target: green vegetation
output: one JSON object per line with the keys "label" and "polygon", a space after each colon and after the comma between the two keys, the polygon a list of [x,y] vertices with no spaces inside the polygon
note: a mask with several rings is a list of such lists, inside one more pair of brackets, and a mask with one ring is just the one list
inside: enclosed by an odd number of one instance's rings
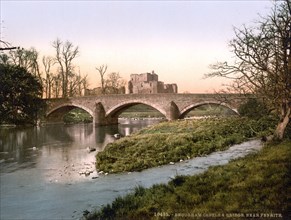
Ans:
{"label": "green vegetation", "polygon": [[19,66],[0,63],[0,104],[0,124],[13,124],[17,125],[32,124],[36,124],[38,114],[44,106],[44,102],[41,98],[42,90],[42,86],[38,79],[29,72],[24,68]]}
{"label": "green vegetation", "polygon": [[[161,118],[166,117],[154,108],[150,106],[142,104],[138,104],[136,105],[131,107],[126,110],[119,115],[119,117],[128,118],[153,118],[153,117],[157,118]],[[204,105],[198,106],[191,111],[186,115],[189,117],[212,116],[228,116],[236,114],[231,110],[225,107],[218,105],[210,104],[206,104]]]}
{"label": "green vegetation", "polygon": [[251,98],[247,100],[247,102],[239,106],[238,111],[241,116],[245,116],[250,118],[257,119],[269,114],[268,109],[266,105],[261,101],[255,98]]}
{"label": "green vegetation", "polygon": [[93,119],[91,115],[84,110],[77,108],[76,108],[67,113],[64,117],[64,122],[69,124],[72,123],[89,123],[93,121]]}
{"label": "green vegetation", "polygon": [[186,115],[186,116],[191,117],[208,116],[227,116],[236,115],[236,113],[230,109],[226,107],[220,105],[212,104],[205,104],[195,108]]}
{"label": "green vegetation", "polygon": [[143,129],[132,135],[121,139],[108,145],[103,152],[99,152],[96,157],[96,168],[105,172],[112,173],[130,171],[138,171],[149,168],[195,157],[209,154],[215,151],[227,149],[229,146],[240,143],[252,137],[259,137],[271,134],[275,126],[276,120],[269,117],[262,118],[258,120],[253,120],[245,118],[233,117],[226,118],[212,118],[200,120],[189,120],[165,122]]}
{"label": "green vegetation", "polygon": [[185,219],[185,217],[173,217],[178,213],[194,215],[202,215],[211,213],[219,215],[231,216],[231,213],[239,213],[243,217],[247,217],[247,213],[272,214],[281,215],[287,217],[288,207],[288,192],[291,192],[290,182],[291,176],[290,170],[291,158],[291,141],[286,141],[280,144],[276,144],[265,146],[263,150],[256,154],[249,155],[244,158],[232,161],[227,165],[212,167],[206,172],[202,174],[194,176],[178,176],[167,184],[159,184],[147,189],[141,187],[137,187],[134,192],[123,197],[119,197],[110,205],[105,206],[99,211],[88,216],[87,219],[157,219]]}
{"label": "green vegetation", "polygon": [[151,118],[155,117],[156,118],[160,118],[164,117],[160,112],[150,106],[142,104],[137,104],[127,109],[120,114],[119,117],[124,118]]}

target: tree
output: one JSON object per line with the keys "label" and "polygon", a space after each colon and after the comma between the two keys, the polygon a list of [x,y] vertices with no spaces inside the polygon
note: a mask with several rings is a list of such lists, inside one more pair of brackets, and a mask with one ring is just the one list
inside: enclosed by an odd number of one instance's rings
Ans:
{"label": "tree", "polygon": [[19,125],[20,124],[35,124],[37,120],[37,115],[43,105],[41,97],[42,91],[42,86],[37,77],[31,74],[23,67],[0,63],[0,89],[0,123],[11,123]]}
{"label": "tree", "polygon": [[53,74],[51,72],[51,68],[54,64],[54,60],[53,57],[47,56],[43,56],[42,62],[44,67],[45,75],[45,90],[46,98],[51,98],[52,96],[53,76]]}
{"label": "tree", "polygon": [[79,54],[79,50],[78,47],[74,47],[74,46],[71,42],[67,41],[64,43],[59,39],[57,39],[57,40],[53,42],[53,46],[56,50],[56,58],[55,56],[56,61],[59,65],[59,72],[61,77],[62,91],[62,97],[68,97],[69,81],[70,77],[74,75],[73,71],[74,71],[73,61],[77,56]]}
{"label": "tree", "polygon": [[15,47],[10,45],[10,43],[0,40],[0,51],[9,50],[9,51],[12,50],[16,49],[20,49],[20,47]]}
{"label": "tree", "polygon": [[101,81],[101,93],[104,94],[105,94],[105,78],[104,76],[107,70],[107,65],[103,65],[98,68],[96,66],[96,69],[99,73]]}
{"label": "tree", "polygon": [[105,93],[108,94],[114,94],[125,93],[125,84],[126,84],[125,80],[123,80],[119,73],[113,72],[111,73],[110,73],[105,81]]}
{"label": "tree", "polygon": [[15,50],[10,50],[8,54],[4,54],[4,53],[0,55],[0,62],[4,64],[18,65],[19,66],[24,68],[29,72],[38,78],[38,80],[42,83],[43,83],[43,79],[41,76],[40,68],[39,67],[38,58],[39,54],[37,50],[34,48],[27,49],[16,47]]}
{"label": "tree", "polygon": [[53,93],[55,98],[59,98],[60,97],[60,93],[62,89],[61,85],[62,83],[61,75],[59,74],[55,74],[57,75],[53,75],[52,87]]}
{"label": "tree", "polygon": [[9,53],[9,58],[11,61],[10,63],[15,65],[19,65],[19,66],[24,68],[29,72],[36,76],[42,83],[42,79],[39,67],[38,59],[39,53],[36,49],[32,47],[33,48],[27,49],[23,49],[11,50]]}
{"label": "tree", "polygon": [[0,63],[5,64],[9,64],[10,60],[9,61],[9,56],[7,54],[3,53],[1,53],[0,56]]}
{"label": "tree", "polygon": [[81,75],[74,74],[70,79],[69,84],[69,96],[73,97],[74,96],[82,96],[82,91],[86,89],[88,88],[86,87],[88,83],[87,82],[87,75],[83,77],[81,77]]}
{"label": "tree", "polygon": [[262,19],[254,24],[256,25],[252,27],[245,26],[241,29],[235,28],[235,38],[230,43],[230,47],[235,56],[235,60],[231,63],[225,62],[221,62],[211,66],[214,71],[206,76],[210,77],[217,76],[232,79],[232,84],[228,86],[233,91],[248,94],[254,94],[256,98],[266,104],[269,109],[278,114],[280,120],[275,130],[274,138],[279,139],[283,139],[286,127],[290,121],[291,113],[291,24],[291,9],[289,0],[276,2],[269,16],[259,18]]}

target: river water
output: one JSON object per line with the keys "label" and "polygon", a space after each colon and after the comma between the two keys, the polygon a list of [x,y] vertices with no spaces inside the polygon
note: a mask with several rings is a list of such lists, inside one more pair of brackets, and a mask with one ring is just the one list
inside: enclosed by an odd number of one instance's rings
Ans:
{"label": "river water", "polygon": [[[67,125],[53,125],[42,127],[26,128],[0,129],[0,161],[1,165],[0,182],[0,219],[79,219],[85,210],[91,211],[113,201],[117,196],[129,193],[138,185],[149,187],[154,184],[167,182],[176,175],[191,175],[200,173],[206,170],[209,166],[225,164],[230,160],[260,149],[262,144],[256,140],[234,146],[226,151],[213,153],[205,157],[201,157],[171,165],[154,168],[139,172],[106,175],[97,173],[95,169],[95,154],[103,150],[106,144],[115,140],[113,135],[118,133],[124,136],[147,126],[158,122],[158,120],[149,120],[121,120],[118,126],[95,127],[91,124]],[[88,148],[95,148],[97,151],[90,152]]]}

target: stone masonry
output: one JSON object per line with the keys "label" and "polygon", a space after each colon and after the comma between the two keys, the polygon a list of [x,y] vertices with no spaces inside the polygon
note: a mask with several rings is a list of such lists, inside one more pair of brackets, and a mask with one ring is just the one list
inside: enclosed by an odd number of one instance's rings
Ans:
{"label": "stone masonry", "polygon": [[127,108],[136,104],[143,104],[148,105],[156,109],[164,115],[167,120],[183,119],[188,112],[197,107],[206,104],[215,104],[224,106],[229,108],[236,112],[237,107],[243,102],[245,101],[245,98],[235,94],[228,94],[227,97],[230,101],[226,103],[222,99],[219,94],[185,94],[166,93],[162,94],[133,94],[105,95],[81,97],[56,99],[47,99],[47,108],[45,113],[44,120],[49,123],[61,122],[63,121],[63,117],[66,113],[75,108],[81,108],[88,112],[93,118],[93,124],[100,125],[118,124],[118,115],[123,112]]}
{"label": "stone masonry", "polygon": [[146,94],[165,93],[178,93],[178,88],[176,84],[166,84],[163,82],[158,80],[158,75],[152,71],[152,73],[135,74],[131,74],[130,76],[130,80],[128,83],[128,94]]}

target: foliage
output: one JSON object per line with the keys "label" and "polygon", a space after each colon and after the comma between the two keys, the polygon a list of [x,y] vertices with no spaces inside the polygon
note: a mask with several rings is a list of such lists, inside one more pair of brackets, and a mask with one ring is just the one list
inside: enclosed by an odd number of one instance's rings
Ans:
{"label": "foliage", "polygon": [[41,82],[42,79],[40,74],[40,70],[38,62],[39,53],[35,48],[25,49],[21,48],[23,49],[11,50],[9,53],[9,58],[8,56],[9,62],[10,64],[14,65],[18,65],[24,68],[33,75],[39,78],[37,79]]}
{"label": "foliage", "polygon": [[137,104],[135,105],[130,107],[124,111],[119,115],[119,117],[128,118],[147,118],[151,117],[162,118],[165,116],[159,112],[159,111],[152,107],[148,105],[142,104]]}
{"label": "foliage", "polygon": [[238,111],[241,116],[245,116],[250,118],[257,119],[269,114],[267,113],[269,113],[266,105],[262,102],[255,98],[249,98],[247,102],[239,106]]}
{"label": "foliage", "polygon": [[236,115],[236,113],[232,110],[229,108],[225,107],[221,105],[213,104],[203,104],[205,105],[201,105],[195,108],[188,113],[187,112],[187,116],[191,117],[208,116],[225,116]]}
{"label": "foliage", "polygon": [[65,123],[91,123],[93,120],[92,116],[84,110],[76,108],[72,110],[65,115],[63,120],[64,120]]}
{"label": "foliage", "polygon": [[[181,219],[178,217],[174,217],[175,213],[194,214],[226,214],[240,213],[246,217],[246,213],[276,213],[280,214],[287,219],[288,211],[288,191],[291,191],[290,182],[291,144],[289,140],[278,145],[276,144],[265,146],[261,152],[247,156],[244,158],[234,160],[226,165],[208,168],[210,169],[203,174],[192,176],[178,176],[173,180],[167,184],[163,184],[155,185],[148,189],[138,186],[134,192],[123,197],[116,198],[114,202],[103,207],[97,212],[90,215],[87,219],[160,219]],[[168,217],[159,218],[157,213],[166,213]]]}
{"label": "foliage", "polygon": [[132,135],[123,138],[107,145],[103,152],[99,152],[96,156],[96,168],[111,173],[129,171],[139,171],[148,168],[188,159],[193,157],[205,155],[215,151],[227,149],[231,145],[243,142],[249,138],[269,135],[273,130],[271,129],[276,122],[274,119],[266,117],[259,120],[253,120],[245,118],[233,117],[227,118],[212,118],[200,120],[185,120],[181,121],[165,122],[143,129]]}
{"label": "foliage", "polygon": [[23,67],[5,64],[0,64],[0,104],[0,123],[25,124],[35,124],[37,119],[37,115],[39,111],[40,111],[44,104],[42,101],[41,96],[42,87],[41,84],[36,77],[32,75]]}
{"label": "foliage", "polygon": [[291,5],[290,0],[276,1],[273,9],[269,15],[265,17],[260,17],[260,20],[252,27],[245,26],[241,29],[235,28],[235,38],[230,43],[231,52],[236,56],[233,62],[220,62],[212,66],[213,72],[207,75],[222,77],[232,79],[232,84],[228,86],[231,91],[247,94],[253,94],[267,105],[268,109],[274,109],[280,118],[274,136],[279,139],[283,139],[285,129],[291,118],[291,55],[290,51],[291,45]]}

